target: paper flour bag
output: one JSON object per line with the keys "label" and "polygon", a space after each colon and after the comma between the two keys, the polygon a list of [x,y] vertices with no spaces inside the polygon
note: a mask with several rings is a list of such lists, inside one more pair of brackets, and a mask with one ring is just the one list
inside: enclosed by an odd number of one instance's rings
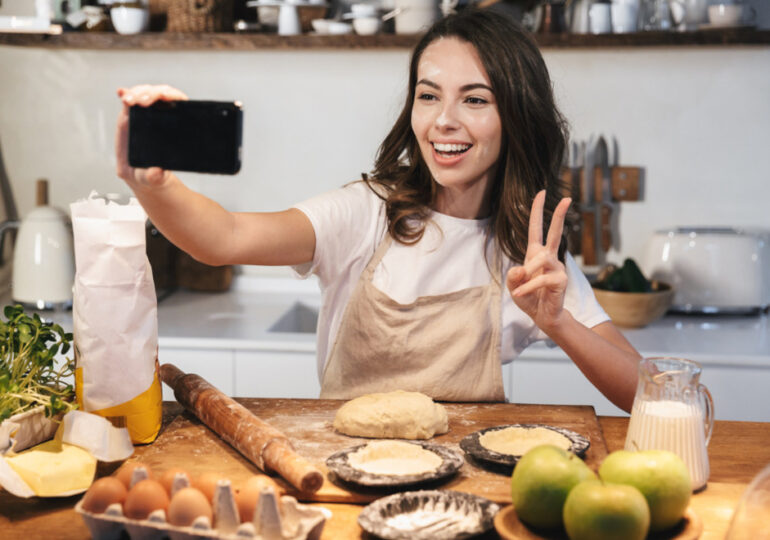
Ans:
{"label": "paper flour bag", "polygon": [[116,425],[127,427],[133,443],[148,443],[154,440],[160,428],[162,396],[157,363],[157,303],[151,268],[146,255],[145,236],[146,213],[134,198],[126,206],[106,201],[92,192],[88,198],[71,204],[76,266],[73,300],[74,345],[76,364],[76,395],[80,409],[106,417]]}

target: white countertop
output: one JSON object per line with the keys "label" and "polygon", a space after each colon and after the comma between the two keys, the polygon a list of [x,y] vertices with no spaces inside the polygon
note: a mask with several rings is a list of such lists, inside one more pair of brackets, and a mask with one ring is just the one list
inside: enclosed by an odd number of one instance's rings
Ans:
{"label": "white countertop", "polygon": [[[320,296],[316,282],[295,280],[290,278],[268,278],[238,275],[231,290],[223,293],[202,293],[178,289],[158,303],[159,347],[182,348],[260,350],[311,352],[315,351],[315,334],[311,332],[274,332],[269,328],[296,303],[318,311]],[[756,366],[770,366],[770,316],[763,314],[747,316],[712,316],[668,315],[641,329],[620,329],[643,356],[679,355],[704,363]],[[524,352],[529,357],[552,357],[564,354],[560,350],[547,347],[544,343],[537,343]],[[41,312],[42,316],[52,319],[66,328],[72,329],[72,318],[69,312]],[[0,299],[4,305],[11,301],[7,291]]]}

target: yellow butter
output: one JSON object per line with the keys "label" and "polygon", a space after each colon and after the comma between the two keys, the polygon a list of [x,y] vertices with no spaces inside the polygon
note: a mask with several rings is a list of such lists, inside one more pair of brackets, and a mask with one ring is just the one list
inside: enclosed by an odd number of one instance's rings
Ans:
{"label": "yellow butter", "polygon": [[86,451],[78,447],[55,440],[51,440],[24,451],[12,457],[6,457],[5,461],[27,484],[38,496],[54,496],[71,491],[87,489],[92,483],[95,473],[97,460]]}

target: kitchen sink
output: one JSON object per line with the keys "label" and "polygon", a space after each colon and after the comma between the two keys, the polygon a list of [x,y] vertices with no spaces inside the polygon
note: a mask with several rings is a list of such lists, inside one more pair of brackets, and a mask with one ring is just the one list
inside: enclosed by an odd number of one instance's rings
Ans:
{"label": "kitchen sink", "polygon": [[268,328],[268,332],[281,333],[316,333],[318,318],[318,309],[297,301],[277,320]]}

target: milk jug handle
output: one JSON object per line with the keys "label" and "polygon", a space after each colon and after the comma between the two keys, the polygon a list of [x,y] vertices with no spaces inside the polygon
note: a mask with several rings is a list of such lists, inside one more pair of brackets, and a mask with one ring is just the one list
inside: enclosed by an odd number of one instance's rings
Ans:
{"label": "milk jug handle", "polygon": [[713,399],[707,387],[702,384],[698,384],[698,394],[704,405],[704,418],[705,440],[705,444],[708,445],[711,437],[714,425],[714,406]]}

